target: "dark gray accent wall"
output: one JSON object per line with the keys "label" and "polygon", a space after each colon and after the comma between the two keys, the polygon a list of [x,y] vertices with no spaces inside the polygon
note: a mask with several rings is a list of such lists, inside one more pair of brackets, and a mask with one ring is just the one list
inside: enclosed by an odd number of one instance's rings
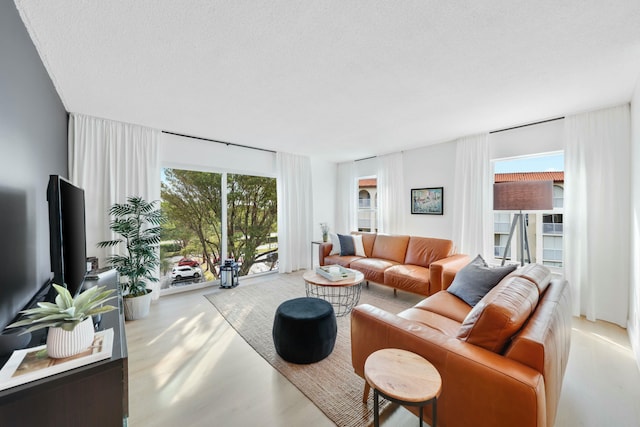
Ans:
{"label": "dark gray accent wall", "polygon": [[0,264],[2,268],[0,275],[0,331],[46,282],[50,275],[48,216],[46,194],[48,176],[53,173],[67,177],[67,113],[51,81],[13,2],[8,0],[0,0]]}

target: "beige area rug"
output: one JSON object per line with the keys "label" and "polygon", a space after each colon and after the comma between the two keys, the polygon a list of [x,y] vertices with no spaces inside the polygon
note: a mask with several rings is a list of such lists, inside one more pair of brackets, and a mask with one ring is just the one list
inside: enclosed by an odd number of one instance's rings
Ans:
{"label": "beige area rug", "polygon": [[[301,273],[274,275],[272,280],[245,285],[241,283],[237,288],[221,290],[206,297],[212,303],[231,325],[260,355],[299,389],[337,425],[343,427],[369,426],[373,420],[373,392],[370,393],[368,405],[363,405],[362,400],[364,380],[354,373],[351,363],[350,332],[350,316],[337,317],[338,332],[334,350],[327,358],[314,364],[300,365],[287,362],[276,353],[272,338],[272,328],[275,312],[280,303],[293,298],[305,296],[305,288]],[[400,292],[394,297],[392,288],[372,284],[368,287],[363,286],[359,303],[368,303],[394,313],[399,312],[413,305],[422,298],[418,296]],[[381,402],[381,411],[388,407],[389,402]]]}

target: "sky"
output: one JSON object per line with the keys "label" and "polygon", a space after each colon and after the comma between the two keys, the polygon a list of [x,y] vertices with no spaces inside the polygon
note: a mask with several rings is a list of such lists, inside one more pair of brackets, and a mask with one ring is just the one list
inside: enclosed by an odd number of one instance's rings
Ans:
{"label": "sky", "polygon": [[498,161],[494,162],[494,173],[527,172],[539,172],[560,171],[564,171],[564,156],[562,152],[557,154],[522,158]]}

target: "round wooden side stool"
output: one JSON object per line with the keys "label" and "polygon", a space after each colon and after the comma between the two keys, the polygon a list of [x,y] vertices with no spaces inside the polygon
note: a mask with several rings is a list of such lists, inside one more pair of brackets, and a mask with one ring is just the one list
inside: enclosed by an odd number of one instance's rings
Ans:
{"label": "round wooden side stool", "polygon": [[432,422],[431,427],[435,427],[437,422],[437,399],[441,393],[442,381],[439,372],[429,361],[414,353],[399,349],[382,349],[371,354],[366,360],[364,370],[366,382],[365,391],[365,398],[368,393],[369,386],[374,389],[374,426],[379,427],[379,406],[378,402],[379,396],[402,405],[419,407],[419,417],[420,427],[423,425],[423,407],[431,403],[432,407]]}

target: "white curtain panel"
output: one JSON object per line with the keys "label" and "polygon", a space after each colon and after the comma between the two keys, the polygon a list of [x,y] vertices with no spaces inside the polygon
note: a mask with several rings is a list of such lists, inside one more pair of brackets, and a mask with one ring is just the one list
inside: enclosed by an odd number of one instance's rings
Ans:
{"label": "white curtain panel", "polygon": [[[69,120],[69,178],[72,182],[85,190],[87,233],[87,256],[98,256],[101,267],[105,265],[105,259],[111,253],[109,249],[98,249],[96,245],[99,241],[116,238],[109,229],[110,219],[108,212],[113,203],[124,203],[129,196],[140,196],[149,201],[158,200],[158,208],[160,197],[159,139],[160,131],[140,126],[123,123],[72,113]],[[148,285],[156,292],[152,293],[154,299],[159,298],[159,283]]]}
{"label": "white curtain panel", "polygon": [[626,327],[629,301],[630,266],[630,116],[628,104],[617,107],[573,116],[565,118],[565,140],[564,263],[566,277],[572,287],[573,315],[584,315],[590,320],[602,319]]}
{"label": "white curtain panel", "polygon": [[455,179],[453,198],[453,239],[457,252],[467,254],[473,257],[479,254],[486,259],[493,259],[493,251],[490,238],[492,233],[492,196],[493,192],[489,152],[488,133],[461,138],[456,141]]}
{"label": "white curtain panel", "polygon": [[377,187],[378,203],[378,232],[389,234],[401,234],[405,232],[405,216],[407,211],[410,207],[407,202],[406,190],[404,184],[403,152],[379,156],[378,159]]}
{"label": "white curtain panel", "polygon": [[357,193],[358,191],[355,162],[351,161],[338,164],[337,168],[336,217],[335,232],[340,233],[347,234],[353,231],[357,230]]}
{"label": "white curtain panel", "polygon": [[278,237],[279,273],[289,273],[300,269],[311,268],[309,264],[310,258],[310,243],[312,239],[312,220],[313,216],[311,163],[309,158],[285,153],[277,152],[276,157],[278,217]]}

